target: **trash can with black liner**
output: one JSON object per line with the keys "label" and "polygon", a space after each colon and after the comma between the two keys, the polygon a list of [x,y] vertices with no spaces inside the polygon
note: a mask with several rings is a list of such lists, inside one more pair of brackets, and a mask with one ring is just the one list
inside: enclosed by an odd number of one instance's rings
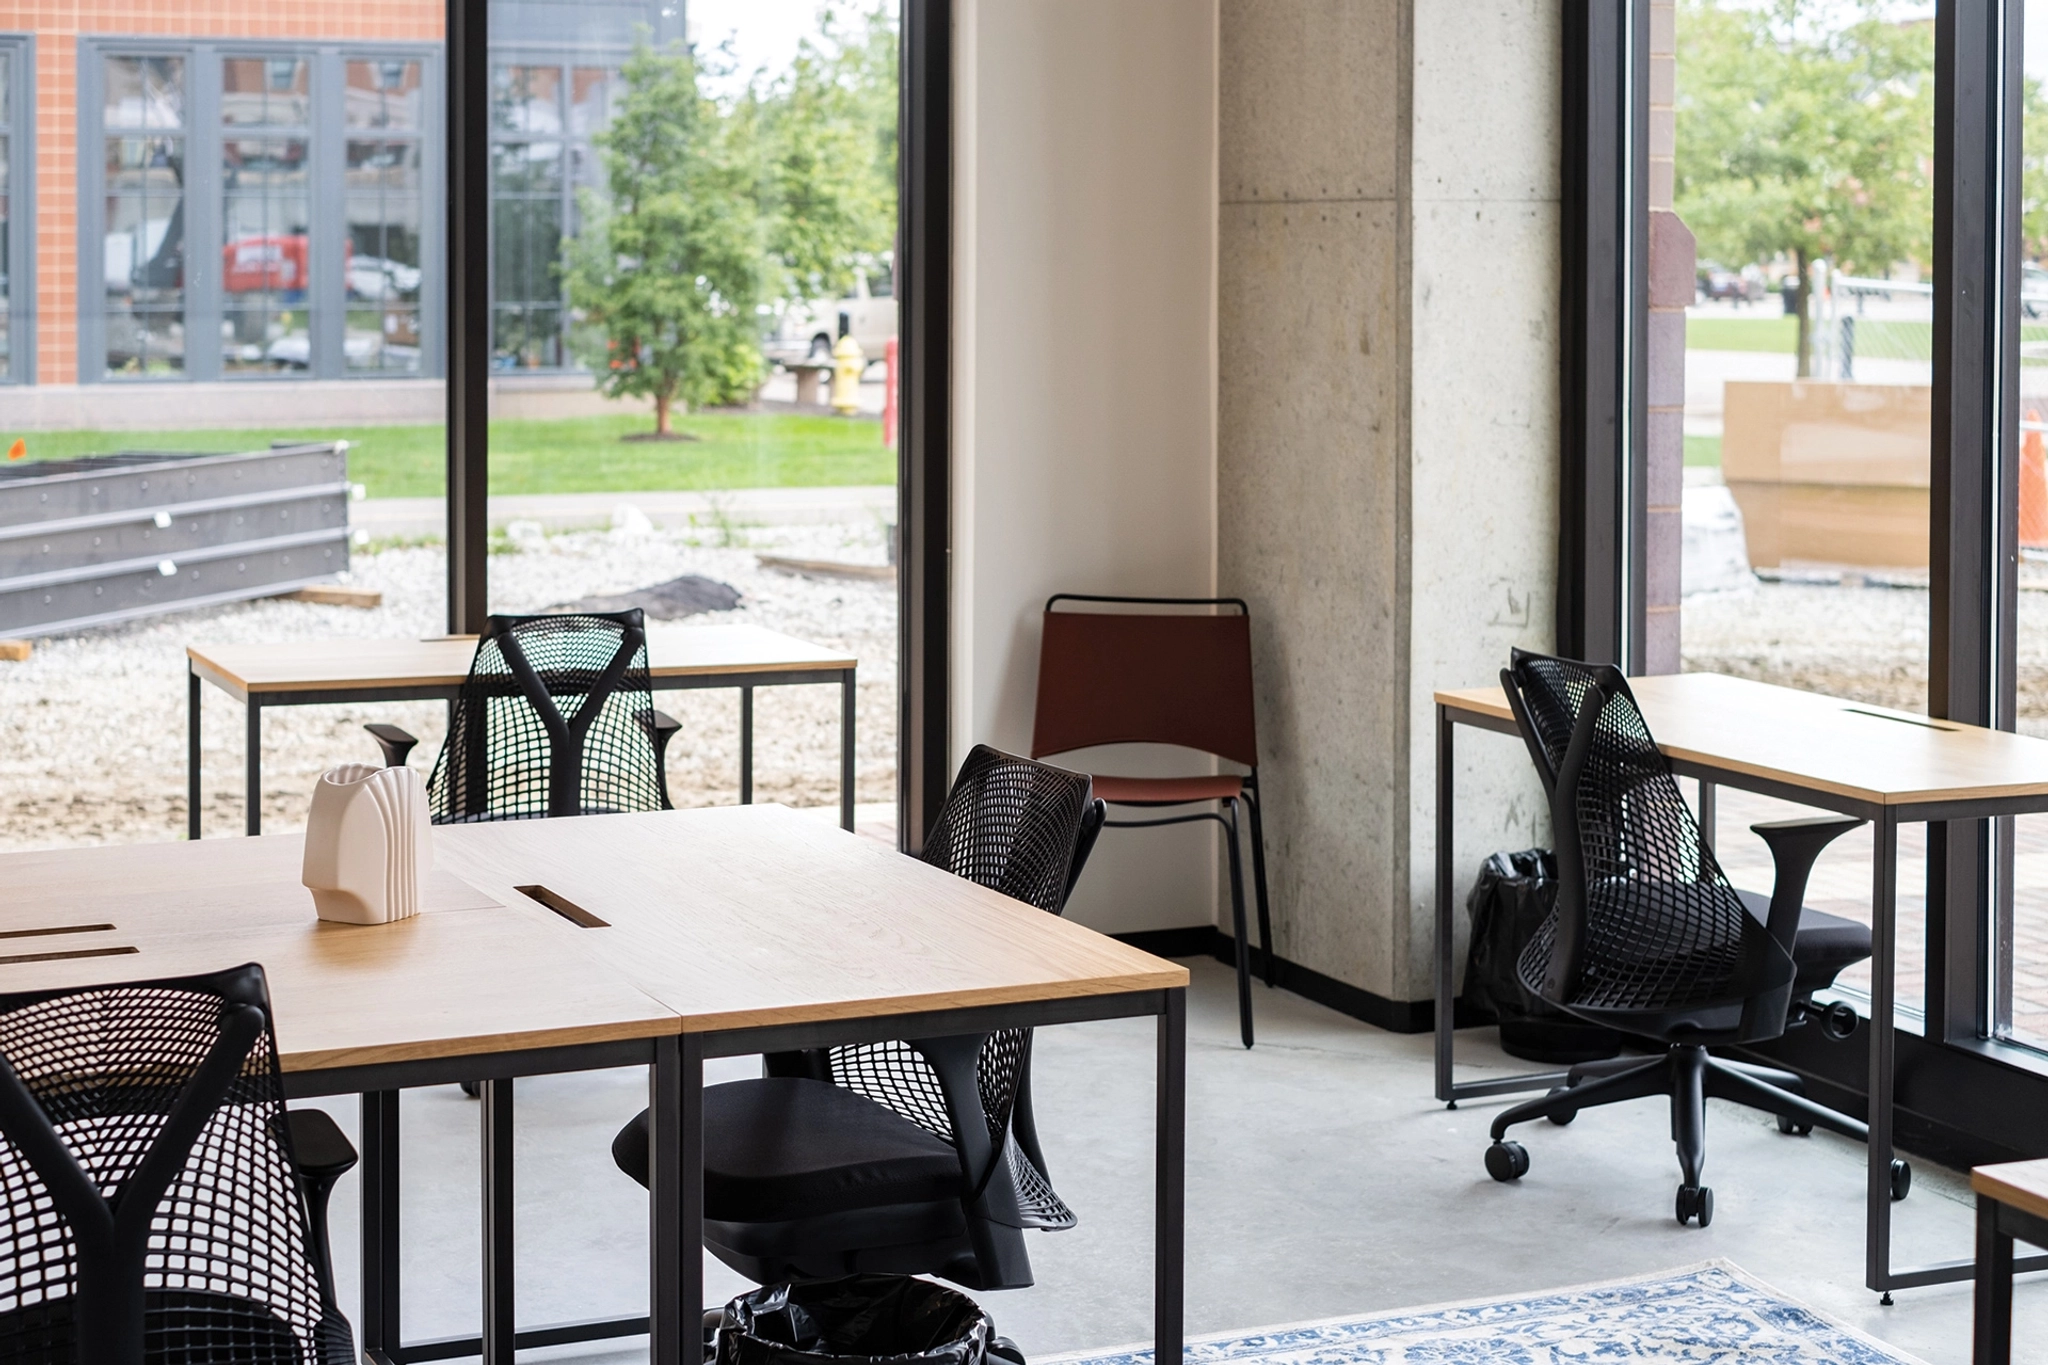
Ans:
{"label": "trash can with black liner", "polygon": [[1016,1345],[996,1335],[991,1317],[966,1295],[929,1281],[898,1275],[862,1275],[829,1282],[767,1286],[735,1299],[725,1307],[717,1328],[717,1365],[863,1365],[867,1362],[887,1362],[891,1365],[1025,1365]]}
{"label": "trash can with black liner", "polygon": [[1624,1035],[1566,1014],[1529,993],[1520,983],[1516,965],[1524,949],[1551,911],[1557,891],[1555,864],[1549,849],[1494,853],[1485,861],[1468,899],[1471,939],[1462,1000],[1472,1023],[1498,1023],[1502,1048],[1511,1055],[1540,1063],[1565,1064],[1610,1058],[1618,1054]]}

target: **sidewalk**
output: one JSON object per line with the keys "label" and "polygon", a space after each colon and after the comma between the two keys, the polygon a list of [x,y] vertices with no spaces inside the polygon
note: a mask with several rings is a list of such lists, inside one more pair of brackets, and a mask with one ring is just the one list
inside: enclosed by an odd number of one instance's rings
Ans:
{"label": "sidewalk", "polygon": [[[618,508],[635,507],[657,526],[778,525],[895,520],[898,490],[885,486],[825,487],[688,491],[652,491],[492,496],[488,501],[488,518],[493,529],[518,521],[534,521],[551,531],[609,526]],[[446,534],[445,498],[393,498],[367,500],[350,504],[350,525],[376,539]]]}

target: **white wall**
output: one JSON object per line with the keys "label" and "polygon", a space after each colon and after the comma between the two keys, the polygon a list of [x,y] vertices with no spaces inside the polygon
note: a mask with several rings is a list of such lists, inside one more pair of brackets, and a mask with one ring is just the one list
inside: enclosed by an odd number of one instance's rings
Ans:
{"label": "white wall", "polygon": [[[969,0],[956,9],[956,279],[952,731],[955,764],[978,741],[1023,753],[1030,743],[1040,609],[1054,591],[1207,596],[1215,587],[1216,15],[1215,0]],[[1167,831],[1109,831],[1069,913],[1108,932],[1207,923],[1215,903],[1213,839],[1188,827]]]}

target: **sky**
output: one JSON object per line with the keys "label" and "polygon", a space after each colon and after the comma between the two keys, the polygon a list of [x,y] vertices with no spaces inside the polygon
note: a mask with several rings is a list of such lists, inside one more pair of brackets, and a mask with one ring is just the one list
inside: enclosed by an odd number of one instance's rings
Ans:
{"label": "sky", "polygon": [[779,72],[791,61],[802,38],[816,33],[821,0],[687,0],[685,11],[689,39],[700,55],[708,57],[724,42],[731,40],[738,67],[733,79],[741,84],[760,67]]}

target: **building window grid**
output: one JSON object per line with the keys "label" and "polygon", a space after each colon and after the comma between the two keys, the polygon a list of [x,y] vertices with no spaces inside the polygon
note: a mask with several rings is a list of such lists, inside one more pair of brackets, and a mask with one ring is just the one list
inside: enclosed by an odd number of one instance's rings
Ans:
{"label": "building window grid", "polygon": [[96,305],[102,322],[104,372],[111,378],[161,378],[185,366],[186,269],[182,243],[188,166],[187,89],[188,60],[183,54],[106,49],[100,53],[101,96],[98,136],[82,146],[97,146],[103,157],[103,230],[98,252],[103,282]]}
{"label": "building window grid", "polygon": [[313,55],[251,55],[229,51],[222,58],[220,176],[222,252],[222,369],[228,375],[283,373],[311,368],[313,330],[310,313],[322,303],[311,282],[311,174],[313,151]]}
{"label": "building window grid", "polygon": [[31,128],[34,90],[31,38],[21,35],[0,35],[0,383],[22,383],[30,380],[35,341],[32,324],[35,281],[29,245],[33,231],[35,206],[29,188],[35,145]]}
{"label": "building window grid", "polygon": [[578,365],[570,342],[573,323],[560,273],[562,247],[580,228],[579,191],[602,189],[601,163],[592,138],[608,124],[621,57],[590,52],[565,63],[499,52],[492,68],[491,156],[493,367],[502,370],[564,370]]}
{"label": "building window grid", "polygon": [[[89,288],[80,293],[81,337],[81,380],[211,378],[211,367],[229,376],[334,377],[399,373],[437,378],[440,364],[420,335],[431,327],[423,285],[432,268],[423,256],[436,250],[431,200],[424,192],[429,140],[439,128],[433,93],[438,50],[419,46],[296,44],[163,44],[92,39],[83,44],[82,58],[104,84],[116,60],[179,71],[176,133],[160,130],[164,100],[139,102],[153,113],[123,120],[105,88],[105,100],[80,101],[80,147],[106,146],[109,154],[81,182],[81,225],[92,232],[81,283],[96,275],[108,294],[127,289],[121,306],[92,307]],[[323,289],[316,230],[307,235],[304,290],[262,289],[246,302],[225,286],[233,239],[230,143],[270,148],[293,142],[304,143],[303,163],[317,176],[319,167],[338,163],[345,168],[355,146],[381,146],[385,157],[397,160],[411,189],[403,195],[384,185],[377,206],[388,213],[400,200],[410,200],[409,262],[384,276],[397,281],[379,329],[398,343],[366,348],[338,332],[340,344],[323,346],[315,315],[354,302],[348,268],[325,272],[341,289]],[[147,348],[136,343],[136,288],[118,278],[105,238],[122,216],[159,209],[166,196],[155,194],[143,210],[122,202],[116,141],[146,136],[175,141],[179,185],[174,214],[202,208],[185,194],[211,197],[206,208],[220,215],[221,270],[201,261],[185,280],[186,260],[176,261],[177,290],[164,286],[168,262],[159,263],[142,298],[143,323],[156,329]],[[266,84],[285,68],[305,72],[305,112],[298,121],[238,122],[225,106],[205,129],[192,124],[191,73],[208,69],[217,54],[222,71],[239,62],[254,62]],[[339,51],[343,71],[358,67],[406,69],[415,77],[409,128],[359,126],[324,106],[341,103],[322,85],[320,51]],[[224,339],[212,365],[201,355],[191,373],[182,362],[186,311],[222,320]],[[236,334],[254,317],[268,324],[288,311],[287,302],[306,312],[307,327],[257,343]],[[86,360],[87,331],[98,331],[106,363],[96,367]],[[309,182],[299,196],[310,205],[302,220],[319,213],[322,187]],[[381,245],[393,240],[392,219],[386,216],[372,226]],[[206,156],[185,185],[186,146]],[[268,216],[278,212],[275,196],[251,196]],[[159,164],[168,160],[162,145],[146,150]],[[153,232],[145,243],[159,247],[166,232]]]}

